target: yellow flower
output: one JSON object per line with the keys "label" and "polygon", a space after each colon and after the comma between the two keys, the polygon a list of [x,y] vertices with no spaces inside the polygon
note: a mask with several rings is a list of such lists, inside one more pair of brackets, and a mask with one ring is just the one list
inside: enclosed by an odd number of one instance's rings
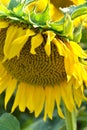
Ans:
{"label": "yellow flower", "polygon": [[64,116],[60,105],[62,100],[63,101],[69,111],[72,112],[75,108],[76,110],[76,104],[79,108],[81,104],[83,99],[85,99],[83,81],[87,86],[87,66],[81,62],[81,59],[83,59],[87,58],[87,55],[78,44],[72,41],[68,41],[61,37],[53,31],[49,30],[48,31],[42,30],[44,31],[37,30],[33,28],[29,28],[29,27],[22,24],[12,23],[1,20],[0,23],[0,92],[1,94],[4,90],[6,91],[5,100],[5,108],[15,90],[16,92],[14,103],[12,109],[12,113],[18,105],[20,111],[24,112],[26,108],[28,108],[30,112],[34,112],[35,113],[35,117],[38,117],[44,107],[44,120],[46,120],[47,115],[51,120],[55,104],[55,101],[58,109],[58,114],[63,118],[65,117]]}

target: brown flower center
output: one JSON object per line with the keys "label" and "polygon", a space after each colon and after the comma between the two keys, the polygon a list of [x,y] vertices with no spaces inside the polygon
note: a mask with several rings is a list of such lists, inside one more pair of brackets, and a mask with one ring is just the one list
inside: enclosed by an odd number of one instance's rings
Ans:
{"label": "brown flower center", "polygon": [[[43,43],[37,48],[36,49],[36,54],[34,55],[30,53],[31,42],[31,38],[29,38],[27,42],[20,53],[19,59],[18,57],[15,57],[10,60],[8,60],[5,62],[3,64],[5,68],[8,72],[9,73],[20,82],[25,82],[31,85],[37,85],[45,87],[45,86],[50,85],[52,85],[51,86],[59,83],[64,80],[66,80],[66,74],[64,66],[64,58],[58,54],[56,46],[52,43],[51,46],[51,54],[48,58],[44,49],[45,41],[45,37]],[[5,41],[6,33],[6,29],[2,29],[0,33],[0,59],[4,58],[3,57],[3,49]]]}

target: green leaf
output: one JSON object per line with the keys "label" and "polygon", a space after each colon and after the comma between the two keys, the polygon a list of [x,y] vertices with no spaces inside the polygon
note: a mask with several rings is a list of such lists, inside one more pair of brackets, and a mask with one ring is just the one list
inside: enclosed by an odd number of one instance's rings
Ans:
{"label": "green leaf", "polygon": [[37,119],[37,120],[30,125],[31,124],[28,125],[27,123],[27,126],[21,130],[65,130],[65,121],[58,116],[57,112],[56,110],[54,115],[53,113],[53,119],[51,120],[48,119],[48,117],[46,121],[43,121],[42,117]]}
{"label": "green leaf", "polygon": [[46,9],[42,12],[41,13],[37,13],[36,14],[35,9],[34,7],[33,11],[30,12],[29,17],[29,21],[37,26],[42,26],[47,25],[47,23],[50,19],[49,9],[49,5],[47,5]]}
{"label": "green leaf", "polygon": [[77,121],[82,121],[87,122],[87,111],[83,110],[84,111],[80,111],[77,119],[79,120]]}
{"label": "green leaf", "polygon": [[18,121],[13,115],[6,113],[4,114],[0,117],[0,130],[20,130],[20,125]]}
{"label": "green leaf", "polygon": [[27,127],[21,130],[62,130],[62,129],[64,126],[64,122],[65,121],[61,120],[57,122],[55,120],[55,124],[54,121],[49,121],[49,120],[45,122],[44,123],[43,119],[40,119],[38,120],[34,123],[28,127]]}

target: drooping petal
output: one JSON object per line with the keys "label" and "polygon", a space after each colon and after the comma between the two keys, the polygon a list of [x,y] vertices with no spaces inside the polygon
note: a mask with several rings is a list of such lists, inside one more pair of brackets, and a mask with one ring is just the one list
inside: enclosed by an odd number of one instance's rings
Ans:
{"label": "drooping petal", "polygon": [[67,52],[70,52],[68,48],[66,46],[61,40],[55,38],[54,37],[53,42],[56,46],[58,50],[59,54],[65,57],[67,54]]}
{"label": "drooping petal", "polygon": [[74,92],[73,91],[74,95],[74,98],[75,102],[78,106],[79,107],[80,107],[84,96],[83,97],[83,93],[81,87],[77,88],[77,90],[74,86],[73,88]]}
{"label": "drooping petal", "polygon": [[36,12],[43,12],[45,9],[49,1],[50,0],[38,0],[36,8]]}
{"label": "drooping petal", "polygon": [[69,42],[70,45],[72,49],[71,51],[73,51],[73,53],[79,57],[83,58],[87,58],[87,54],[84,52],[80,46],[80,45],[77,44],[77,43],[70,41],[72,42]]}
{"label": "drooping petal", "polygon": [[[6,59],[10,59],[14,57],[15,56],[19,56],[19,54],[24,45],[27,41],[29,36],[31,36],[35,34],[32,30],[28,29],[23,30],[22,28],[18,28],[14,26],[12,26],[8,28],[7,33],[7,34],[4,47],[4,53],[5,57],[4,58],[4,62]],[[13,31],[14,29],[14,33]]]}
{"label": "drooping petal", "polygon": [[47,31],[43,34],[47,34],[47,39],[45,47],[45,48],[46,53],[49,57],[51,53],[51,42],[54,38],[56,34],[54,32],[50,31]]}
{"label": "drooping petal", "polygon": [[32,36],[31,43],[31,48],[30,52],[33,54],[36,54],[35,49],[41,45],[43,41],[43,37],[42,37],[41,33],[38,33],[38,34],[33,37]]}
{"label": "drooping petal", "polygon": [[5,76],[4,78],[0,79],[0,95],[7,87],[6,83],[8,82],[9,78]]}
{"label": "drooping petal", "polygon": [[68,54],[69,55],[64,58],[65,68],[67,75],[72,75],[73,73],[74,68],[75,60],[73,57],[73,54],[72,53],[68,53]]}
{"label": "drooping petal", "polygon": [[52,21],[57,21],[61,18],[63,17],[63,13],[56,7],[52,4],[50,2],[50,14]]}
{"label": "drooping petal", "polygon": [[60,107],[61,97],[61,93],[60,86],[56,85],[55,87],[54,85],[54,90],[55,98],[58,110],[58,113],[60,117],[64,118],[64,116],[62,112],[62,109]]}
{"label": "drooping petal", "polygon": [[7,73],[2,65],[0,63],[0,73],[1,71],[0,76],[0,94],[8,87],[7,84],[10,78],[10,75],[8,74]]}
{"label": "drooping petal", "polygon": [[32,1],[34,2],[31,2],[31,4],[29,4],[24,8],[26,9],[24,9],[26,13],[30,13],[34,8],[36,3],[36,1]]}
{"label": "drooping petal", "polygon": [[26,94],[27,96],[26,106],[32,114],[33,110],[34,112],[34,102],[33,98],[34,92],[34,86],[30,86],[30,84],[27,88]]}
{"label": "drooping petal", "polygon": [[5,109],[6,107],[8,102],[15,90],[17,82],[15,79],[11,79],[11,77],[7,83],[7,86],[5,98]]}
{"label": "drooping petal", "polygon": [[27,101],[26,96],[26,85],[24,83],[20,83],[18,86],[18,91],[17,89],[15,100],[13,105],[12,108],[11,112],[13,112],[18,105],[20,107],[18,108],[22,111],[24,111],[26,107],[26,99]]}
{"label": "drooping petal", "polygon": [[39,86],[41,87],[37,86],[37,88],[35,85],[34,90],[33,98],[34,104],[35,117],[39,117],[38,116],[41,112],[43,108],[45,99],[45,93],[43,87]]}
{"label": "drooping petal", "polygon": [[[84,72],[80,63],[81,62],[77,62],[74,66],[74,70],[73,75],[77,80],[78,81],[82,83],[83,82],[82,73],[84,73]],[[78,65],[78,70],[77,68]]]}
{"label": "drooping petal", "polygon": [[70,83],[71,84],[67,84],[64,82],[63,84],[62,82],[60,86],[61,90],[61,94],[63,101],[65,104],[68,110],[71,112],[74,110],[75,106],[74,102],[73,97],[72,84]]}
{"label": "drooping petal", "polygon": [[46,119],[47,114],[49,118],[52,119],[52,116],[54,108],[54,104],[55,100],[54,97],[54,93],[53,89],[55,89],[51,86],[47,86],[45,89],[45,97],[46,95],[45,99],[46,97],[45,102],[45,109],[44,116],[44,120],[46,120]]}
{"label": "drooping petal", "polygon": [[[7,31],[6,39],[5,39],[4,52],[5,57],[7,57],[11,46],[12,42],[16,37],[18,35],[17,30],[18,32],[17,25],[16,27],[14,26],[10,26]],[[13,30],[14,30],[14,31],[13,32]]]}

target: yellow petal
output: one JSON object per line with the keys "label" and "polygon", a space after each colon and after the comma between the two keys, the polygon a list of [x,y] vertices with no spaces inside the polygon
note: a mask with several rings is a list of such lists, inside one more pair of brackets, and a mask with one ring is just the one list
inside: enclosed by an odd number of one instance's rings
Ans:
{"label": "yellow petal", "polygon": [[9,23],[5,21],[0,21],[0,28],[4,28],[8,27]]}
{"label": "yellow petal", "polygon": [[15,90],[17,82],[15,79],[11,79],[11,77],[7,83],[7,86],[5,98],[5,109],[6,107],[8,102],[12,95]]}
{"label": "yellow petal", "polygon": [[33,54],[36,54],[35,49],[41,45],[43,41],[43,37],[42,37],[41,33],[38,33],[38,34],[33,37],[32,36],[31,43],[31,48],[30,52]]}
{"label": "yellow petal", "polygon": [[10,59],[14,57],[15,56],[19,56],[19,54],[24,45],[27,41],[29,36],[35,35],[34,34],[34,32],[29,30],[30,31],[27,31],[32,33],[28,33],[23,36],[21,36],[13,41],[12,44],[12,45],[9,51],[8,55],[8,59]]}
{"label": "yellow petal", "polygon": [[33,98],[34,92],[34,86],[28,86],[27,88],[26,95],[28,95],[27,102],[26,100],[26,105],[30,112],[33,112],[34,110],[34,102]]}
{"label": "yellow petal", "polygon": [[74,89],[74,99],[76,103],[78,106],[79,107],[80,107],[83,99],[83,94],[81,88],[75,89],[74,87],[73,91]]}
{"label": "yellow petal", "polygon": [[6,6],[9,4],[10,0],[0,0],[0,4],[1,3]]}
{"label": "yellow petal", "polygon": [[[8,53],[11,46],[12,41],[15,39],[18,33],[16,32],[18,31],[17,27],[13,26],[10,26],[7,31],[5,42],[4,49],[4,54],[6,57]],[[13,30],[14,30],[14,31],[13,32]]]}
{"label": "yellow petal", "polygon": [[[19,56],[19,54],[24,45],[27,41],[29,36],[31,36],[35,34],[32,30],[28,29],[24,30],[21,28],[19,28],[13,26],[9,27],[9,28],[7,32],[7,36],[5,42],[4,49],[4,53],[5,57],[4,58],[4,62],[6,59],[10,59],[14,57],[15,56]],[[14,32],[12,32],[13,30],[14,28]]]}
{"label": "yellow petal", "polygon": [[84,83],[87,83],[87,72],[85,68],[86,67],[87,67],[87,66],[83,65],[82,63],[81,65],[82,77],[82,81],[83,79]]}
{"label": "yellow petal", "polygon": [[[81,67],[81,65],[78,61],[74,66],[74,70],[73,75],[78,81],[79,79],[79,82],[83,82],[82,75],[83,71]],[[77,67],[78,67],[78,68],[77,69]]]}
{"label": "yellow petal", "polygon": [[50,56],[51,52],[51,42],[54,38],[56,34],[54,32],[50,31],[47,31],[43,34],[47,34],[47,41],[45,46],[45,50],[47,55]]}
{"label": "yellow petal", "polygon": [[84,52],[80,46],[80,45],[77,44],[77,43],[70,41],[72,42],[69,42],[70,45],[72,49],[71,51],[73,51],[73,53],[79,57],[83,58],[87,58],[87,54]]}
{"label": "yellow petal", "polygon": [[[22,30],[24,29],[20,27],[18,28],[17,26],[13,26],[13,25],[9,27],[7,31],[5,43],[4,48],[4,53],[5,55],[8,54],[9,51],[11,46],[12,46],[12,43],[13,41],[21,36],[24,36],[26,34],[27,30]],[[13,32],[13,30],[14,30],[14,31]]]}
{"label": "yellow petal", "polygon": [[21,96],[19,92],[20,98],[19,96],[20,99],[19,104],[19,108],[21,111],[25,111],[27,98],[28,95],[26,95],[27,87],[28,87],[25,83],[21,83],[18,87],[20,87],[20,90],[18,91],[21,91]]}
{"label": "yellow petal", "polygon": [[26,85],[22,83],[18,85],[18,88],[15,99],[14,104],[13,104],[11,112],[13,112],[18,105],[20,110],[20,111],[24,111],[26,107],[26,99],[27,101],[26,96]]}
{"label": "yellow petal", "polygon": [[50,14],[52,21],[57,21],[61,18],[63,17],[63,13],[56,7],[52,4],[50,2]]}
{"label": "yellow petal", "polygon": [[26,13],[30,13],[34,8],[36,4],[36,1],[34,1],[32,2],[26,6],[24,10],[25,10]]}
{"label": "yellow petal", "polygon": [[53,90],[54,88],[50,86],[45,88],[46,101],[44,102],[46,102],[45,107],[44,120],[46,120],[46,119],[47,114],[49,118],[52,119],[52,116],[54,108],[54,104],[55,102]]}
{"label": "yellow petal", "polygon": [[[72,75],[73,73],[75,61],[73,57],[73,54],[72,53],[68,53],[68,54],[69,55],[64,58],[65,68],[67,75]],[[69,68],[69,66],[70,66],[70,67]]]}
{"label": "yellow petal", "polygon": [[56,46],[58,50],[59,54],[63,56],[64,54],[64,50],[62,44],[55,38],[54,37],[53,42]]}
{"label": "yellow petal", "polygon": [[8,83],[10,76],[9,78],[9,74],[8,76],[6,72],[3,76],[2,74],[2,77],[0,79],[0,94],[9,86],[5,85]]}
{"label": "yellow petal", "polygon": [[34,89],[34,93],[33,98],[34,103],[35,117],[36,117],[40,114],[42,110],[44,105],[45,95],[43,87],[39,86],[41,87],[37,86],[37,88],[35,85]]}
{"label": "yellow petal", "polygon": [[73,97],[72,84],[68,84],[70,83],[66,84],[65,81],[63,84],[62,82],[60,86],[61,90],[61,94],[63,101],[65,104],[67,108],[71,113],[75,107],[75,106],[74,102]]}
{"label": "yellow petal", "polygon": [[66,55],[70,52],[66,45],[60,40],[55,38],[54,37],[53,42],[56,46],[60,55],[65,56],[63,57],[68,56]]}
{"label": "yellow petal", "polygon": [[56,86],[58,85],[54,86],[54,90],[55,98],[58,110],[58,113],[60,117],[64,118],[64,116],[62,112],[62,109],[60,108],[61,96],[60,86]]}
{"label": "yellow petal", "polygon": [[43,12],[45,9],[49,1],[50,0],[38,0],[36,8],[36,12]]}

